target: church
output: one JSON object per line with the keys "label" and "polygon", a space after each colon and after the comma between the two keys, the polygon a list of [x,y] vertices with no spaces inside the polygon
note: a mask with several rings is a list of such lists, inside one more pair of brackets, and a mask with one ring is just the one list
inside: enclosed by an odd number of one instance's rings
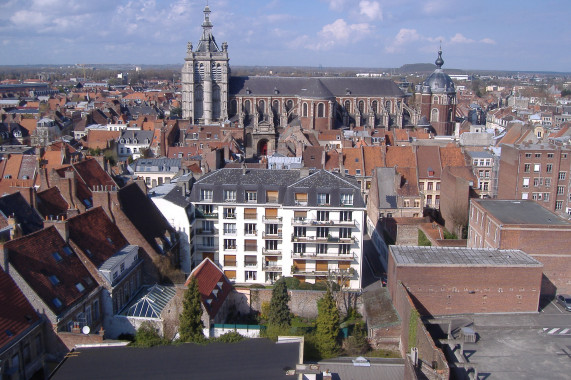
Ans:
{"label": "church", "polygon": [[270,155],[275,152],[279,132],[288,126],[299,126],[304,129],[318,131],[358,127],[367,128],[397,128],[418,127],[427,128],[437,135],[451,135],[454,131],[456,96],[454,84],[448,75],[442,71],[443,60],[440,51],[436,61],[437,69],[420,85],[415,87],[414,104],[409,104],[409,98],[391,79],[350,77],[277,77],[269,76],[241,77],[231,76],[227,42],[218,47],[212,32],[213,25],[210,20],[210,9],[207,5],[204,9],[203,34],[195,50],[189,41],[182,73],[182,117],[198,125],[229,125],[244,128],[246,157]]}

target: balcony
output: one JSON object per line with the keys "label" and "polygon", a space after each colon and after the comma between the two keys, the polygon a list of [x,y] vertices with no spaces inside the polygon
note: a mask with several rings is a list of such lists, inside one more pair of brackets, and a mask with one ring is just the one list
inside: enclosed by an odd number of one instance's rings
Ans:
{"label": "balcony", "polygon": [[218,235],[219,232],[217,228],[204,229],[200,228],[198,229],[196,229],[196,235],[207,236],[211,236]]}
{"label": "balcony", "polygon": [[325,221],[314,219],[301,218],[297,218],[292,221],[292,226],[328,226],[351,227],[359,227],[359,223],[355,220],[329,220]]}
{"label": "balcony", "polygon": [[343,261],[352,261],[356,258],[356,254],[352,253],[343,254],[333,253],[320,253],[310,252],[300,253],[292,252],[292,256],[294,259],[313,260],[320,260]]}
{"label": "balcony", "polygon": [[262,268],[263,271],[272,272],[282,272],[282,264],[274,263],[267,263],[269,264],[264,264]]}
{"label": "balcony", "polygon": [[283,218],[281,217],[276,216],[274,217],[263,216],[262,218],[262,222],[264,223],[277,224],[282,224],[283,222],[282,223]]}
{"label": "balcony", "polygon": [[218,212],[212,212],[208,213],[197,209],[195,213],[197,219],[218,219]]}
{"label": "balcony", "polygon": [[262,234],[262,238],[265,239],[274,239],[281,240],[282,238],[282,232],[280,231],[276,233],[271,233],[263,232]]}
{"label": "balcony", "polygon": [[212,245],[196,244],[196,249],[200,251],[218,251],[218,246],[216,245]]}
{"label": "balcony", "polygon": [[268,196],[266,200],[266,203],[276,204],[279,203],[278,198],[279,197],[269,196]]}
{"label": "balcony", "polygon": [[262,250],[262,254],[268,256],[281,256],[282,254],[282,250],[280,249],[273,249],[263,248]]}

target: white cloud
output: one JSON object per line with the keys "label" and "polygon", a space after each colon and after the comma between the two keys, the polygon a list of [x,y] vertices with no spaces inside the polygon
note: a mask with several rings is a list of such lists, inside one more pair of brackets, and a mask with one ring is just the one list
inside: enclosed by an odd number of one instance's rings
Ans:
{"label": "white cloud", "polygon": [[423,7],[423,9],[424,13],[431,14],[435,14],[441,12],[449,12],[452,1],[450,0],[429,0],[431,1],[426,1]]}
{"label": "white cloud", "polygon": [[460,33],[456,33],[452,38],[451,36],[450,43],[466,44],[473,43],[476,41],[472,39],[470,39],[466,37]]}
{"label": "white cloud", "polygon": [[392,43],[385,48],[386,51],[390,53],[396,53],[402,51],[403,47],[408,44],[414,42],[419,41],[425,38],[418,33],[416,29],[410,29],[402,28],[397,34],[394,39]]}
{"label": "white cloud", "polygon": [[319,38],[316,42],[306,45],[307,48],[314,50],[327,50],[338,44],[345,44],[350,41],[355,42],[360,40],[372,32],[372,26],[366,23],[348,24],[344,19],[338,19],[330,24],[324,26],[318,34]]}
{"label": "white cloud", "polygon": [[487,44],[490,44],[495,45],[496,43],[496,41],[492,39],[488,38],[484,38],[479,41],[479,42]]}
{"label": "white cloud", "polygon": [[337,11],[341,11],[344,9],[345,5],[347,2],[347,0],[323,0],[329,4],[329,8],[332,10]]}
{"label": "white cloud", "polygon": [[360,14],[366,16],[370,20],[383,20],[383,14],[382,9],[378,1],[373,1],[363,0],[359,2]]}

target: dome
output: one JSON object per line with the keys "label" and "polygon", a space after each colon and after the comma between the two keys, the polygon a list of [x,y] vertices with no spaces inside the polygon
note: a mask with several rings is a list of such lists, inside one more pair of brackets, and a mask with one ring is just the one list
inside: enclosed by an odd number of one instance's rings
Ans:
{"label": "dome", "polygon": [[442,58],[442,52],[443,51],[439,50],[437,59],[435,62],[437,69],[424,81],[423,86],[423,92],[453,94],[456,93],[454,83],[450,77],[442,70],[442,66],[444,62]]}

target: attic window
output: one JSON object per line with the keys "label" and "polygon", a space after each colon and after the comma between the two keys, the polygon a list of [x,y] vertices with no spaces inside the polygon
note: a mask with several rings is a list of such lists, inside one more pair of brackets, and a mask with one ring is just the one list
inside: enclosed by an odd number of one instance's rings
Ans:
{"label": "attic window", "polygon": [[212,292],[213,295],[216,299],[217,297],[217,295],[219,291],[218,289],[214,289]]}
{"label": "attic window", "polygon": [[75,285],[76,287],[79,292],[81,293],[85,291],[85,287],[79,282],[76,284]]}
{"label": "attic window", "polygon": [[85,251],[88,256],[92,256],[92,254],[90,250],[88,249],[85,250]]}
{"label": "attic window", "polygon": [[8,329],[5,331],[7,336],[12,337],[14,335],[12,331],[9,329]]}
{"label": "attic window", "polygon": [[435,172],[433,170],[429,170],[428,173],[429,176],[434,176]]}
{"label": "attic window", "polygon": [[62,307],[63,304],[62,303],[59,299],[60,298],[55,297],[52,301],[56,308],[58,308]]}
{"label": "attic window", "polygon": [[56,275],[51,275],[47,277],[49,278],[49,279],[52,284],[53,285],[55,286],[60,284],[60,281]]}
{"label": "attic window", "polygon": [[58,262],[62,261],[62,257],[61,256],[58,252],[53,252],[55,253],[52,253],[53,258]]}
{"label": "attic window", "polygon": [[222,289],[223,283],[224,282],[220,281],[218,283],[217,281],[217,286],[221,291]]}
{"label": "attic window", "polygon": [[68,256],[72,254],[72,251],[70,247],[66,245],[66,246],[63,247],[63,251],[64,251],[67,256],[68,254]]}
{"label": "attic window", "polygon": [[8,174],[4,176],[4,179],[10,179],[13,177],[9,174]]}
{"label": "attic window", "polygon": [[208,306],[211,306],[211,304],[213,300],[211,299],[207,299],[206,302]]}
{"label": "attic window", "polygon": [[112,244],[113,244],[113,242],[111,238],[109,237],[106,238],[109,243]]}

